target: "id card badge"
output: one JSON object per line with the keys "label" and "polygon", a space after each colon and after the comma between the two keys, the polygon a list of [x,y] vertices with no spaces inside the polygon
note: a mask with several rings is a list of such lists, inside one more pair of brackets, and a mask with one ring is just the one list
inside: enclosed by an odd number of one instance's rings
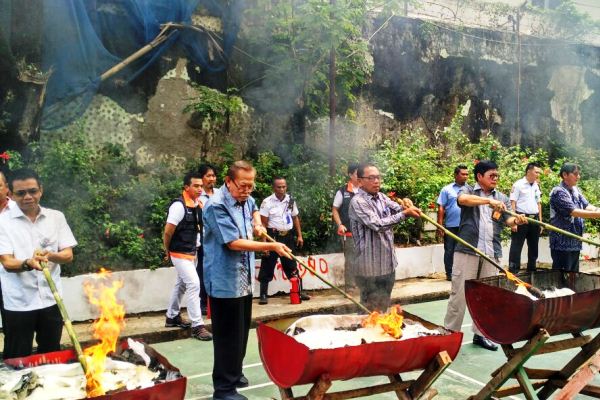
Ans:
{"label": "id card badge", "polygon": [[286,213],[286,224],[288,224],[288,225],[292,223],[292,220],[291,213]]}

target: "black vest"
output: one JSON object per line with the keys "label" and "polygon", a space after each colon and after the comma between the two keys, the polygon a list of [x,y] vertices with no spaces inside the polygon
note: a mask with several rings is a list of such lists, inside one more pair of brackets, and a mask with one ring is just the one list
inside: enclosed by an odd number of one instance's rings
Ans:
{"label": "black vest", "polygon": [[349,208],[350,202],[353,197],[356,193],[347,191],[347,185],[343,185],[339,190],[341,192],[343,200],[340,208],[339,209],[339,213],[341,222],[348,230],[350,229]]}
{"label": "black vest", "polygon": [[197,245],[196,247],[198,233],[202,234],[202,210],[200,206],[194,207],[187,207],[183,198],[178,198],[171,203],[171,205],[177,202],[181,202],[184,207],[184,217],[176,227],[169,246],[169,252],[187,253],[189,254],[197,252]]}

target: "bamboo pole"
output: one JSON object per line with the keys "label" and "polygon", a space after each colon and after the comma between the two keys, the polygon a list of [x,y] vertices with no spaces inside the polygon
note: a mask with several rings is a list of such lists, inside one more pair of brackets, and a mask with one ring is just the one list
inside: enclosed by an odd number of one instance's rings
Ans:
{"label": "bamboo pole", "polygon": [[87,377],[88,371],[87,363],[80,344],[69,317],[63,301],[59,294],[46,262],[42,262],[41,265],[44,276],[50,288],[60,312],[66,329],[73,345],[79,361],[82,367],[84,373]]}
{"label": "bamboo pole", "polygon": [[[353,298],[347,293],[324,277],[321,274],[317,273],[315,269],[309,266],[304,262],[290,252],[285,252],[289,257],[301,265],[308,270],[313,274],[319,279],[326,284],[337,291],[345,297],[351,301],[364,311],[369,314],[372,312],[369,309]],[[268,241],[276,243],[275,239],[274,239],[265,232],[263,235]]]}
{"label": "bamboo pole", "polygon": [[473,251],[479,256],[487,261],[507,276],[509,280],[513,281],[518,285],[522,285],[533,295],[538,298],[545,298],[541,290],[529,284],[524,282],[513,274],[508,271],[501,266],[494,260],[477,248],[464,240],[447,229],[442,225],[425,214],[421,213],[421,218],[432,224],[438,228],[444,231],[444,233]]}
{"label": "bamboo pole", "polygon": [[[550,230],[561,234],[578,240],[585,243],[596,246],[596,247],[600,247],[600,242],[597,242],[578,235],[564,230],[557,227],[553,225],[539,221],[533,218],[525,217],[529,223],[533,223],[539,225],[548,230]],[[512,211],[506,210],[504,212],[510,215],[515,217],[520,215]]]}

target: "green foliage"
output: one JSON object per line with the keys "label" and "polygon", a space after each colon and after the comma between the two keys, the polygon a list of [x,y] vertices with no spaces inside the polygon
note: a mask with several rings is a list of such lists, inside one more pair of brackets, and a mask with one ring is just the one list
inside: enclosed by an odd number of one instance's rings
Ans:
{"label": "green foliage", "polygon": [[24,153],[24,160],[28,166],[39,172],[44,189],[42,205],[63,211],[78,243],[73,264],[64,269],[65,274],[70,275],[95,271],[101,266],[108,266],[116,271],[137,268],[153,268],[161,265],[163,256],[161,234],[167,208],[170,200],[178,196],[181,185],[178,179],[158,168],[152,175],[142,174],[135,166],[134,160],[120,146],[108,145],[98,150],[87,146],[82,133],[70,140],[64,141],[52,141],[43,145],[36,143],[30,144]]}
{"label": "green foliage", "polygon": [[194,89],[198,92],[198,96],[194,98],[186,99],[192,102],[186,106],[183,111],[185,113],[193,112],[198,113],[200,117],[219,123],[223,123],[228,115],[242,111],[245,106],[241,97],[233,95],[230,93],[225,94],[217,90],[193,83]]}
{"label": "green foliage", "polygon": [[368,50],[367,40],[362,36],[362,28],[369,19],[367,13],[372,1],[338,0],[335,5],[319,0],[310,0],[301,2],[257,0],[255,5],[248,13],[249,19],[254,21],[250,26],[245,35],[251,46],[257,50],[253,52],[263,60],[261,64],[265,67],[264,84],[274,107],[289,107],[290,98],[298,109],[305,109],[311,117],[327,115],[329,111],[328,99],[330,90],[329,83],[329,62],[332,48],[336,56],[336,90],[340,110],[346,110],[355,100],[355,90],[369,81],[373,68],[373,61]]}

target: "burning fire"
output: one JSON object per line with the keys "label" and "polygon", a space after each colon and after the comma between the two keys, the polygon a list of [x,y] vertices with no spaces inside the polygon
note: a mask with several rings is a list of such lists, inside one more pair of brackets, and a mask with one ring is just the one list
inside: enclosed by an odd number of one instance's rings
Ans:
{"label": "burning fire", "polygon": [[123,287],[123,281],[113,281],[110,271],[102,268],[99,273],[95,275],[93,281],[88,281],[84,282],[84,290],[90,303],[99,307],[100,311],[100,317],[93,323],[94,333],[93,337],[101,342],[84,350],[86,357],[87,366],[86,381],[86,390],[88,398],[106,394],[102,386],[102,374],[105,368],[105,360],[108,353],[115,351],[118,338],[121,330],[124,326],[124,306],[117,301],[116,294],[119,289]]}
{"label": "burning fire", "polygon": [[387,314],[382,314],[377,311],[372,312],[362,323],[362,327],[373,327],[380,326],[384,332],[397,339],[402,336],[402,326],[403,322],[402,309],[399,305],[394,305]]}
{"label": "burning fire", "polygon": [[507,270],[502,271],[504,272],[507,278],[508,279],[512,281],[518,286],[522,286],[526,288],[530,288],[533,286],[532,285],[523,281],[514,275],[514,274]]}

